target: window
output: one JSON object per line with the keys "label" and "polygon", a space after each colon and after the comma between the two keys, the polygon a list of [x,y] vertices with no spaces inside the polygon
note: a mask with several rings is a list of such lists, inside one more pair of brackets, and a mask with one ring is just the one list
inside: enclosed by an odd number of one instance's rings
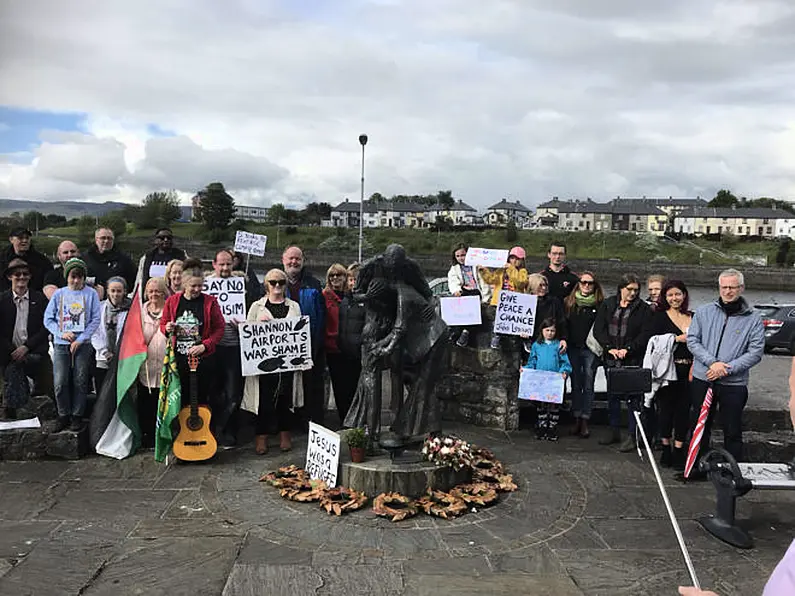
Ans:
{"label": "window", "polygon": [[765,224],[765,225],[769,224],[769,220],[770,219],[767,218],[763,219],[763,224]]}
{"label": "window", "polygon": [[706,233],[709,234],[711,233],[711,226],[706,226]]}
{"label": "window", "polygon": [[747,224],[748,222],[747,223],[747,218],[743,218],[742,221],[743,224]]}
{"label": "window", "polygon": [[772,234],[772,228],[773,227],[769,226],[767,228],[767,234]]}
{"label": "window", "polygon": [[758,229],[758,235],[761,236],[763,235],[763,229],[764,228],[760,227]]}
{"label": "window", "polygon": [[724,223],[728,222],[728,218],[727,217],[723,217],[725,218],[722,218],[722,222]]}
{"label": "window", "polygon": [[705,224],[707,222],[707,218],[705,217],[703,217],[702,220]]}
{"label": "window", "polygon": [[722,226],[718,226],[718,234],[721,234],[723,232],[723,228]]}
{"label": "window", "polygon": [[703,227],[704,226],[700,225],[698,227],[698,232],[703,232]]}

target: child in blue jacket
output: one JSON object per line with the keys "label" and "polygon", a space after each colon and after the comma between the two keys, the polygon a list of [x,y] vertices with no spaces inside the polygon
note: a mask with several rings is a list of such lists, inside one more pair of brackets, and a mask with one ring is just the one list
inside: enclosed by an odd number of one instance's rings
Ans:
{"label": "child in blue jacket", "polygon": [[[546,318],[541,323],[541,336],[532,345],[529,357],[525,368],[562,373],[565,381],[572,368],[568,356],[560,353],[560,340],[556,339],[556,323],[554,318]],[[559,416],[559,404],[545,403],[538,403],[537,412],[536,436],[540,440],[558,441],[557,427]]]}

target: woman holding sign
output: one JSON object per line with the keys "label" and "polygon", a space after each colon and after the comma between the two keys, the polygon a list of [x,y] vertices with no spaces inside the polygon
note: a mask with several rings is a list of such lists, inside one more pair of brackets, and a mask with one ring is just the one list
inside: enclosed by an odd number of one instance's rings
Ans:
{"label": "woman holding sign", "polygon": [[[280,373],[273,372],[246,378],[242,408],[257,415],[255,427],[255,450],[258,455],[265,455],[268,450],[268,435],[279,432],[281,452],[291,451],[291,435],[290,431],[291,409],[302,404],[303,388],[300,371]],[[265,296],[253,304],[248,313],[247,322],[261,322],[290,317],[301,317],[301,311],[298,303],[287,298],[285,294],[287,279],[286,275],[281,269],[272,269],[266,273],[264,283]]]}
{"label": "woman holding sign", "polygon": [[[454,297],[467,296],[479,296],[482,302],[488,303],[491,297],[490,286],[484,282],[475,267],[464,264],[469,246],[462,243],[453,250],[452,265],[447,275],[449,291]],[[470,331],[464,327],[456,342],[459,347],[467,347]]]}

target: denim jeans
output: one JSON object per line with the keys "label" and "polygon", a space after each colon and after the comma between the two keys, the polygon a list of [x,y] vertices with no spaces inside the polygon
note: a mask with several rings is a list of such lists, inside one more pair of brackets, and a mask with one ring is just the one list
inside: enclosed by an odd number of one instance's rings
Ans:
{"label": "denim jeans", "polygon": [[594,386],[597,363],[596,355],[587,347],[582,348],[569,348],[568,353],[573,370],[571,376],[572,400],[572,410],[575,418],[590,419],[594,398]]}
{"label": "denim jeans", "polygon": [[72,357],[69,345],[53,345],[54,390],[58,414],[61,417],[71,416],[82,417],[85,411],[87,395],[92,377],[93,349],[90,343],[82,343]]}
{"label": "denim jeans", "polygon": [[235,436],[237,428],[235,424],[243,393],[243,379],[241,369],[240,346],[223,346],[219,345],[216,349],[216,384],[210,399],[210,405],[213,413],[214,425],[219,433],[225,433]]}
{"label": "denim jeans", "polygon": [[[724,439],[724,447],[738,462],[742,461],[743,442],[742,435],[742,414],[748,399],[748,391],[747,386],[723,385],[716,383],[713,387],[713,403],[704,430],[700,446],[700,456],[704,455],[710,450],[711,430],[716,411],[720,408]],[[691,429],[695,428],[709,384],[699,379],[694,378],[691,384],[692,409],[690,410],[691,420]]]}
{"label": "denim jeans", "polygon": [[610,426],[615,429],[621,428],[621,401],[626,398],[628,410],[628,430],[630,434],[634,436],[636,428],[636,421],[634,415],[634,411],[640,411],[640,406],[643,395],[610,394],[608,397],[608,413]]}

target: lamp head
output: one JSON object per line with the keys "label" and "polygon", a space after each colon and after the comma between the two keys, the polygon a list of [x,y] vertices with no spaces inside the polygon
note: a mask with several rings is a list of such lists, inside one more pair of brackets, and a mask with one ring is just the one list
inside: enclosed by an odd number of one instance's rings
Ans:
{"label": "lamp head", "polygon": [[366,134],[362,134],[360,135],[359,136],[359,141],[362,146],[364,146],[366,145],[368,140],[368,136]]}

